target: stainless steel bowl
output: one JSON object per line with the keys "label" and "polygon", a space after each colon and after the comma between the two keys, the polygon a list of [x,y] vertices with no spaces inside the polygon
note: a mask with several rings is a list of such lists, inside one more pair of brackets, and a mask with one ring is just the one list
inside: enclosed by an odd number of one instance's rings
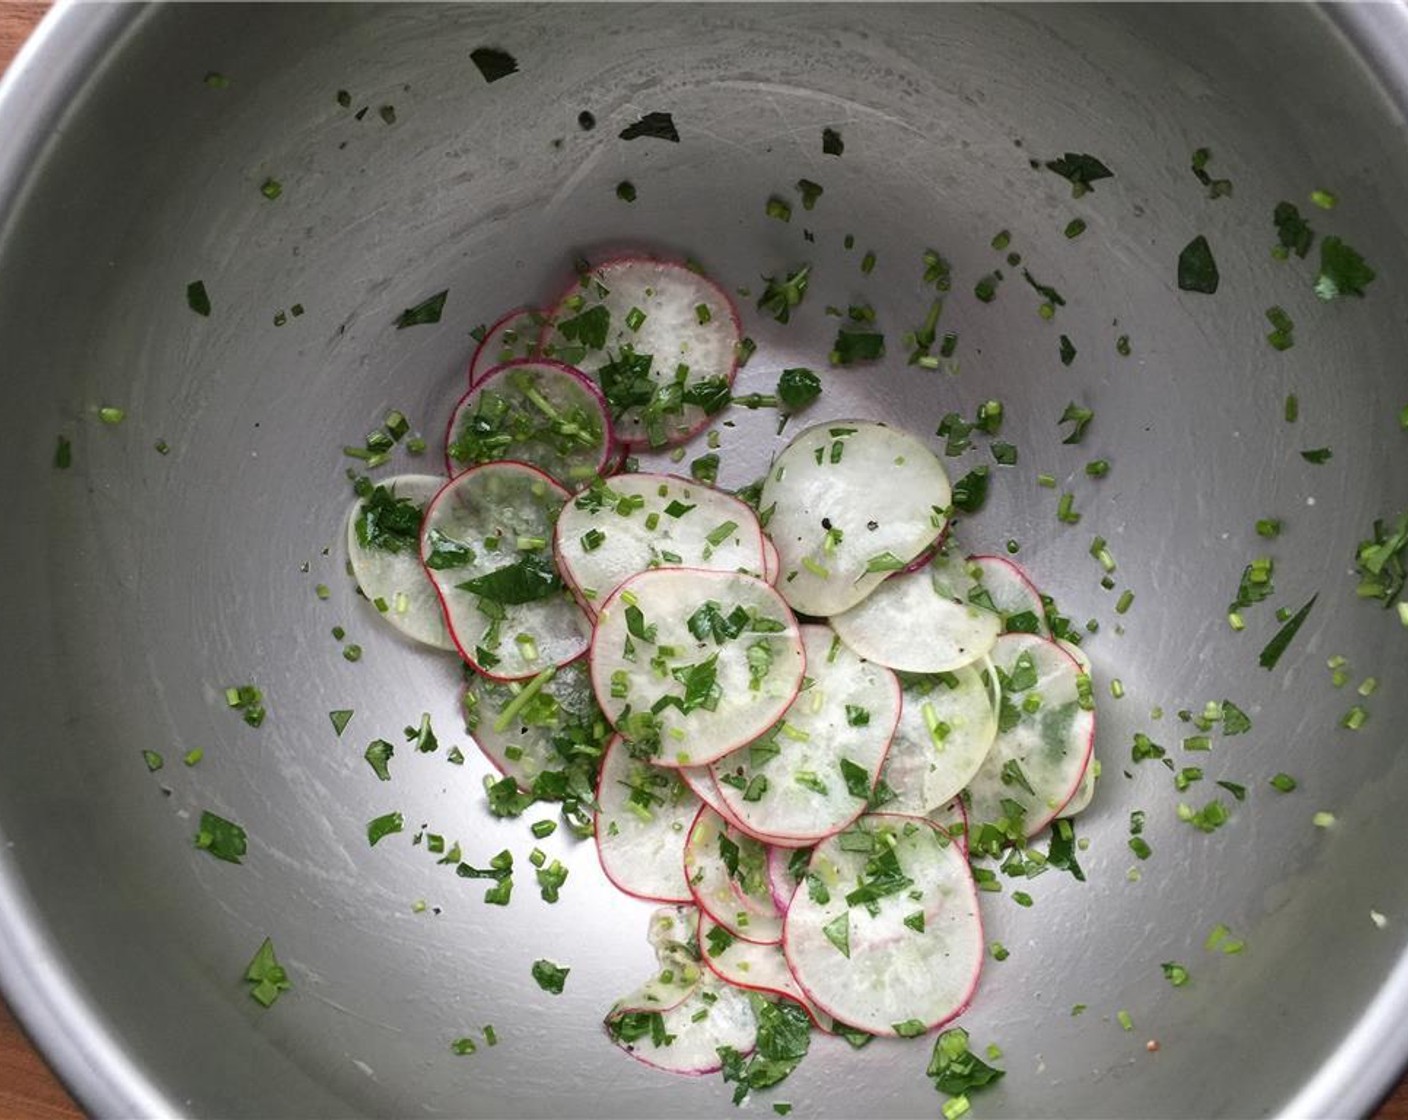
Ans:
{"label": "stainless steel bowl", "polygon": [[[402,753],[391,785],[375,782],[360,752],[429,710],[445,744],[459,742],[454,665],[382,633],[344,576],[338,543],[348,490],[341,451],[397,406],[434,440],[461,385],[473,325],[552,292],[578,255],[641,245],[696,255],[731,286],[811,260],[816,283],[794,325],[756,324],[758,384],[784,364],[825,365],[829,303],[872,300],[892,343],[882,368],[829,371],[821,410],[881,417],[931,433],[941,414],[1000,397],[1021,465],[997,473],[987,509],[964,528],[975,546],[1021,539],[1021,557],[1075,618],[1102,621],[1089,647],[1101,683],[1120,677],[1126,697],[1101,700],[1102,789],[1081,827],[1088,882],[1039,878],[1031,911],[993,897],[988,936],[1007,943],[965,1021],[976,1042],[1001,1044],[1009,1076],[974,1104],[982,1115],[1147,1116],[1365,1113],[1408,1058],[1408,879],[1396,856],[1408,790],[1408,636],[1392,613],[1354,599],[1353,550],[1372,522],[1408,504],[1405,355],[1408,351],[1408,16],[1402,6],[373,5],[71,5],[52,12],[0,89],[0,340],[7,405],[0,832],[0,974],[7,996],[82,1102],[98,1114],[696,1116],[731,1112],[719,1079],[675,1080],[624,1060],[601,1036],[601,1012],[647,968],[643,914],[602,881],[590,848],[557,841],[572,877],[552,908],[526,889],[503,911],[408,841],[420,822],[463,843],[468,859],[530,847],[524,823],[490,821],[478,785],[485,767]],[[826,1039],[774,1097],[805,1115],[934,1115],[924,1044],[878,1044],[858,1054]],[[1284,197],[1366,254],[1378,275],[1366,298],[1323,304],[1310,292],[1315,261],[1273,261],[1271,208]],[[960,335],[956,374],[905,368],[897,339],[923,318],[920,253],[944,252],[957,278],[942,324]],[[990,306],[971,296],[1003,228],[1039,280],[1067,296],[1054,325],[1012,272]],[[1175,711],[1228,697],[1252,714],[1252,732],[1185,759]],[[1234,635],[1224,615],[1244,564],[1263,551],[1275,556],[1277,594]],[[295,990],[267,1012],[249,999],[241,972],[266,934],[290,968]],[[756,412],[724,432],[725,481],[745,481],[772,447],[771,416]],[[240,820],[252,838],[244,866],[221,864],[191,846],[201,808]],[[1277,607],[1320,593],[1318,607],[1274,673],[1256,665]],[[1176,290],[1177,253],[1199,232],[1213,243],[1223,280],[1215,297]],[[1176,819],[1177,802],[1205,803],[1220,777],[1249,787],[1225,828],[1206,836]],[[1336,654],[1381,683],[1359,732],[1339,727],[1353,691],[1332,689],[1324,661]],[[1083,199],[1028,159],[1092,152],[1116,172]],[[1208,776],[1183,796],[1159,763],[1130,764],[1131,735],[1143,730]],[[1096,532],[1107,538],[1136,603],[1121,620],[1087,550]],[[814,212],[770,221],[763,204],[805,175],[826,188]],[[224,687],[262,685],[270,716],[256,731],[225,707]],[[512,51],[522,71],[488,86],[468,60],[481,44]],[[647,111],[673,112],[681,143],[617,138]],[[1085,443],[1063,447],[1056,417],[1071,399],[1097,411]],[[399,311],[448,287],[440,325],[395,331]],[[1212,201],[1188,168],[1203,145],[1236,191]],[[572,966],[566,995],[549,998],[528,977],[537,956]],[[1294,350],[1272,351],[1262,312],[1275,303],[1296,321]],[[365,822],[398,808],[409,832],[368,851]],[[1040,471],[1076,494],[1080,526],[1061,525]],[[499,1047],[456,1058],[447,1043],[492,1022]],[[1203,949],[1216,922],[1248,943],[1239,957]],[[1148,862],[1127,849],[1130,812],[1147,811]],[[214,306],[208,319],[187,309],[186,284],[201,279]],[[338,623],[367,651],[354,665],[328,633]],[[1285,518],[1284,536],[1268,545],[1251,528],[1267,515]],[[1193,982],[1175,991],[1160,974],[1162,961],[1185,963]],[[822,155],[822,127],[841,129],[845,155]],[[72,439],[73,467],[52,466],[58,435]],[[1340,196],[1332,213],[1307,204],[1317,187]],[[1114,464],[1098,483],[1081,470],[1096,455]],[[1061,332],[1079,349],[1069,369],[1056,359]],[[1266,785],[1281,770],[1301,783],[1289,796]],[[166,769],[147,774],[141,749],[164,752]],[[340,740],[327,711],[357,710]],[[1317,467],[1297,452],[1325,445],[1334,459]],[[102,405],[126,409],[119,426],[96,420]],[[1299,394],[1299,423],[1281,417],[1288,392]],[[633,206],[614,197],[625,177],[640,191]]]}

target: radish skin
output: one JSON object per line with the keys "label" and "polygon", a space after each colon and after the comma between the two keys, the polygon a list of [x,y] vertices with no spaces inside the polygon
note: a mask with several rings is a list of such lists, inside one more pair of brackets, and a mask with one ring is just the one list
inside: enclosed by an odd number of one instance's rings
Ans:
{"label": "radish skin", "polygon": [[541,309],[519,308],[508,312],[490,326],[471,357],[468,369],[468,385],[472,389],[484,373],[495,366],[511,361],[536,357],[542,328],[547,316]]}

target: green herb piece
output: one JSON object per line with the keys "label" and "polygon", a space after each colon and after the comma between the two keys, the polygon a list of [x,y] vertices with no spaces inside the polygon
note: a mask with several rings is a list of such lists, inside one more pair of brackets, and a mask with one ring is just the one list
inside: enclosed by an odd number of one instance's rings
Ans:
{"label": "green herb piece", "polygon": [[1297,207],[1292,203],[1283,201],[1276,206],[1273,213],[1273,222],[1277,231],[1279,247],[1284,253],[1295,252],[1298,257],[1305,258],[1313,242],[1314,234],[1310,224],[1301,216]]}
{"label": "green herb piece", "polygon": [[790,222],[792,210],[790,203],[783,199],[773,195],[766,201],[765,210],[766,216],[785,222]]}
{"label": "green herb piece", "polygon": [[1113,173],[1098,159],[1090,155],[1067,152],[1061,158],[1045,162],[1045,167],[1064,178],[1072,185],[1072,197],[1078,198],[1093,189],[1092,184],[1100,180],[1113,177]]}
{"label": "green herb piece", "polygon": [[412,326],[434,324],[440,321],[448,293],[448,288],[429,297],[413,307],[404,310],[396,321],[396,329],[404,329]]}
{"label": "green herb piece", "polygon": [[620,200],[629,203],[635,202],[637,195],[637,191],[634,185],[630,181],[624,180],[617,184],[615,191],[616,197]]}
{"label": "green herb piece", "polygon": [[849,958],[849,911],[846,911],[824,926],[822,931],[826,938],[844,957]]}
{"label": "green herb piece", "polygon": [[1318,592],[1300,608],[1281,628],[1262,651],[1259,657],[1259,664],[1264,668],[1270,670],[1274,668],[1306,619],[1318,598]]}
{"label": "green herb piece", "polygon": [[477,1050],[477,1044],[472,1038],[466,1037],[462,1037],[452,1041],[450,1045],[451,1052],[458,1056],[466,1056],[474,1054]]}
{"label": "green herb piece", "polygon": [[207,318],[211,314],[212,304],[203,281],[196,280],[188,284],[186,290],[187,302],[190,309],[197,314]]}
{"label": "green herb piece", "polygon": [[1283,794],[1291,792],[1297,788],[1297,781],[1289,775],[1283,772],[1279,772],[1269,780],[1269,784],[1274,788]]}
{"label": "green herb piece", "polygon": [[1062,334],[1059,338],[1059,355],[1061,363],[1065,366],[1070,366],[1073,362],[1077,354],[1076,349],[1067,335]]}
{"label": "green herb piece", "polygon": [[487,83],[493,83],[518,71],[518,66],[514,57],[503,50],[487,47],[480,47],[470,51],[470,59]]}
{"label": "green herb piece", "polygon": [[790,1103],[778,1101],[773,1103],[772,1107],[775,1114],[782,1116],[786,1116],[791,1112],[793,1107]]}
{"label": "green herb piece", "polygon": [[1086,430],[1094,416],[1094,411],[1069,402],[1057,424],[1073,423],[1072,431],[1063,439],[1062,444],[1078,444],[1083,440]]}
{"label": "green herb piece", "polygon": [[208,88],[215,89],[224,89],[229,87],[230,83],[228,78],[222,74],[217,72],[208,72],[204,77],[203,82]]}
{"label": "green herb piece", "polygon": [[857,362],[879,360],[884,354],[884,337],[883,333],[851,330],[840,328],[829,357],[832,365],[847,366]]}
{"label": "green herb piece", "polygon": [[1117,1012],[1117,1020],[1124,1031],[1133,1031],[1133,1023],[1129,1013],[1122,1009]]}
{"label": "green herb piece", "polygon": [[1164,976],[1174,988],[1186,986],[1190,978],[1188,971],[1184,966],[1175,962],[1164,962],[1161,966]]}
{"label": "green herb piece", "polygon": [[1334,826],[1336,819],[1334,813],[1323,811],[1317,811],[1312,818],[1312,822],[1316,827],[1326,829]]}
{"label": "green herb piece", "polygon": [[162,755],[156,751],[148,750],[142,750],[142,756],[149,772],[155,772],[161,769],[164,765],[164,760]]}
{"label": "green herb piece", "polygon": [[700,456],[690,462],[690,476],[699,481],[712,485],[717,482],[720,457],[712,452]]}
{"label": "green herb piece", "polygon": [[1312,204],[1323,210],[1332,210],[1337,204],[1337,197],[1331,192],[1321,189],[1317,189],[1312,191],[1309,197]]}
{"label": "green herb piece", "polygon": [[292,986],[285,969],[277,961],[271,938],[266,937],[247,967],[244,979],[252,984],[250,996],[265,1008],[271,1007],[283,991],[290,990]]}
{"label": "green herb piece", "polygon": [[224,694],[228,707],[242,712],[242,719],[251,727],[259,727],[264,721],[266,714],[261,690],[251,684],[227,687]]}
{"label": "green herb piece", "polygon": [[267,178],[260,187],[260,191],[266,199],[273,201],[280,197],[282,193],[282,184],[278,181],[272,178]]}
{"label": "green herb piece", "polygon": [[1368,284],[1375,279],[1376,273],[1354,249],[1335,236],[1327,236],[1321,240],[1321,259],[1319,271],[1314,287],[1315,293],[1320,299],[1328,301],[1347,295],[1362,297]]}
{"label": "green herb piece", "polygon": [[1211,158],[1211,151],[1206,148],[1199,148],[1192,154],[1191,168],[1194,175],[1202,185],[1208,189],[1208,196],[1213,199],[1232,195],[1233,185],[1229,179],[1213,179],[1206,170],[1206,166]]}
{"label": "green herb piece", "polygon": [[766,288],[757,303],[758,308],[770,314],[777,322],[785,324],[789,321],[792,309],[800,305],[806,293],[811,265],[807,264],[791,273],[785,274],[781,280],[774,277],[765,277]]}
{"label": "green herb piece", "polygon": [[[420,528],[423,512],[422,508],[408,498],[398,497],[385,486],[377,485],[360,505],[353,528],[360,547],[398,554],[418,554],[420,546]],[[466,564],[472,557],[472,552],[442,536],[434,542],[430,566],[438,568],[454,566],[441,558],[449,555],[441,550],[441,541],[457,550],[456,557],[462,554]]]}
{"label": "green herb piece", "polygon": [[560,592],[564,586],[551,560],[529,553],[515,562],[455,586],[460,589],[489,602],[506,606],[524,604],[548,598]]}
{"label": "green herb piece", "polygon": [[1355,592],[1359,598],[1381,600],[1386,608],[1402,592],[1408,577],[1408,512],[1400,515],[1391,528],[1381,518],[1374,521],[1372,538],[1361,541],[1356,548],[1355,571],[1360,579]]}
{"label": "green herb piece", "polygon": [[994,458],[999,465],[1014,466],[1018,463],[1018,450],[1014,445],[1001,441],[995,441],[989,446]]}
{"label": "green herb piece", "polygon": [[379,780],[384,781],[389,781],[391,777],[388,768],[388,764],[394,754],[394,746],[386,740],[377,739],[370,742],[364,753],[364,758],[373,770]]}
{"label": "green herb piece", "polygon": [[942,1031],[936,1039],[926,1073],[939,1092],[958,1096],[993,1084],[1004,1076],[1005,1071],[991,1067],[970,1050],[968,1032],[959,1026]]}
{"label": "green herb piece", "polygon": [[983,303],[989,303],[994,300],[1002,277],[996,273],[991,273],[979,279],[974,288],[974,296]]}
{"label": "green herb piece", "polygon": [[910,1019],[899,1023],[895,1023],[890,1026],[897,1036],[904,1038],[911,1038],[918,1037],[927,1032],[927,1026],[923,1021],[916,1019]]}
{"label": "green herb piece", "polygon": [[[877,256],[873,250],[868,250],[864,255],[860,264],[860,271],[865,275],[871,275],[877,261]],[[871,318],[873,322],[873,314]]]}
{"label": "green herb piece", "polygon": [[1282,308],[1278,306],[1271,306],[1265,313],[1267,319],[1272,325],[1273,329],[1266,336],[1269,343],[1275,350],[1282,351],[1290,349],[1294,344],[1294,323]]}
{"label": "green herb piece", "polygon": [[1082,219],[1076,218],[1067,223],[1064,229],[1064,236],[1068,239],[1074,239],[1080,236],[1087,228],[1087,223]]}
{"label": "green herb piece", "polygon": [[1120,335],[1116,341],[1116,350],[1119,355],[1127,358],[1131,352],[1130,340],[1128,335]]}
{"label": "green herb piece", "polygon": [[563,968],[545,959],[539,959],[534,962],[531,968],[532,976],[542,990],[555,995],[562,994],[566,979],[570,972],[570,968]]}
{"label": "green herb piece", "polygon": [[61,435],[57,437],[56,449],[54,459],[54,468],[59,469],[70,469],[72,462],[72,447],[69,439]]}
{"label": "green herb piece", "polygon": [[844,143],[840,133],[836,129],[824,128],[822,132],[822,146],[823,154],[841,156],[844,150]]}
{"label": "green herb piece", "polygon": [[1284,409],[1284,418],[1287,423],[1295,423],[1298,418],[1298,398],[1296,394],[1288,394],[1285,400]]}
{"label": "green herb piece", "polygon": [[[600,350],[604,348],[610,325],[610,310],[604,305],[598,304],[571,318],[559,322],[558,330],[567,341],[577,343],[589,350]],[[639,372],[643,374],[648,372],[651,359],[649,355],[632,356],[632,367],[643,360],[645,368]]]}
{"label": "green herb piece", "polygon": [[1140,860],[1147,860],[1152,854],[1152,849],[1147,842],[1140,836],[1131,836],[1128,840],[1128,846]]}
{"label": "green herb piece", "polygon": [[801,194],[803,209],[810,212],[823,193],[823,187],[813,181],[803,178],[798,181],[796,185],[798,190]]}
{"label": "green herb piece", "polygon": [[344,647],[342,652],[344,659],[350,662],[356,662],[360,660],[363,652],[362,647],[354,642]]}
{"label": "green herb piece", "polygon": [[1219,273],[1208,242],[1202,234],[1192,240],[1179,254],[1177,269],[1177,283],[1180,290],[1210,294],[1215,294],[1219,284]]}
{"label": "green herb piece", "polygon": [[1300,454],[1302,458],[1311,463],[1317,465],[1321,465],[1330,460],[1333,454],[1331,448],[1320,448],[1316,449],[1302,450]]}
{"label": "green herb piece", "polygon": [[402,814],[398,811],[375,818],[367,824],[367,833],[369,846],[374,846],[384,837],[403,831],[404,825]]}
{"label": "green herb piece", "polygon": [[545,902],[556,903],[560,897],[560,891],[568,877],[570,871],[559,861],[554,859],[547,867],[540,868],[534,873],[540,889],[540,895]]}
{"label": "green herb piece", "polygon": [[1010,952],[1001,942],[995,941],[990,944],[989,949],[990,953],[994,960],[999,962],[1004,961],[1009,958]]}
{"label": "green herb piece", "polygon": [[247,851],[247,837],[244,829],[239,825],[208,811],[202,811],[197,832],[194,838],[195,848],[208,852],[212,857],[238,865]]}
{"label": "green herb piece", "polygon": [[971,1105],[966,1095],[959,1095],[946,1100],[941,1107],[941,1112],[944,1120],[959,1120],[971,1110]]}
{"label": "green herb piece", "polygon": [[782,404],[792,411],[800,411],[819,397],[822,391],[820,379],[811,370],[804,367],[785,368],[779,377],[776,393]]}
{"label": "green herb piece", "polygon": [[[758,1025],[755,1051],[746,1060],[732,1047],[721,1047],[719,1053],[723,1063],[722,1075],[725,1083],[734,1083],[733,1103],[741,1104],[750,1091],[766,1089],[780,1083],[793,1072],[809,1050],[811,1022],[801,1008],[789,1001],[772,1002],[753,994],[750,998]],[[780,1116],[790,1111],[790,1105],[779,1109],[775,1104],[774,1109]]]}
{"label": "green herb piece", "polygon": [[125,418],[125,411],[121,408],[110,406],[103,406],[98,409],[98,417],[101,422],[110,425],[116,425],[121,423]]}
{"label": "green herb piece", "polygon": [[183,762],[186,766],[191,767],[195,766],[203,759],[204,753],[202,748],[197,747],[189,750],[183,756]]}
{"label": "green herb piece", "polygon": [[988,486],[989,468],[984,465],[975,468],[954,483],[952,490],[952,505],[963,512],[971,514],[978,512],[986,501]]}
{"label": "green herb piece", "polygon": [[1267,539],[1274,539],[1279,536],[1282,526],[1280,519],[1259,519],[1254,526],[1258,535]]}

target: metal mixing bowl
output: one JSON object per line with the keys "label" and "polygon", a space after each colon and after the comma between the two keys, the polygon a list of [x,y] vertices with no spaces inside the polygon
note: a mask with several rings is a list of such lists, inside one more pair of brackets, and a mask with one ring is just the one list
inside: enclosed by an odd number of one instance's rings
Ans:
{"label": "metal mixing bowl", "polygon": [[[732,1113],[719,1078],[673,1079],[627,1061],[601,1035],[601,1013],[648,970],[645,913],[603,882],[590,847],[551,840],[572,871],[558,906],[525,889],[502,911],[408,840],[421,821],[464,844],[467,859],[530,847],[525,825],[487,817],[476,751],[462,769],[405,750],[389,786],[373,780],[361,749],[430,711],[444,743],[460,742],[455,665],[381,631],[343,574],[344,446],[399,407],[434,441],[461,386],[473,325],[556,290],[577,255],[644,246],[695,255],[731,287],[811,260],[816,283],[792,326],[749,318],[760,345],[744,383],[767,384],[781,365],[823,366],[834,326],[823,306],[872,300],[892,345],[881,367],[828,372],[817,416],[862,414],[932,433],[940,415],[1000,397],[1021,465],[995,474],[988,507],[961,530],[979,548],[1019,538],[1022,559],[1076,620],[1094,616],[1103,782],[1081,826],[1087,880],[1034,879],[1032,910],[990,897],[988,933],[1012,952],[989,968],[966,1024],[977,1044],[1000,1043],[1009,1076],[974,1104],[982,1115],[1148,1116],[1366,1113],[1408,1057],[1408,878],[1394,857],[1408,788],[1408,637],[1393,613],[1354,599],[1353,549],[1375,519],[1404,508],[1408,332],[1408,16],[1402,6],[314,6],[60,5],[16,63],[0,94],[0,340],[7,404],[0,832],[0,978],[15,1008],[81,1101],[98,1114],[680,1116]],[[804,1116],[935,1115],[924,1042],[850,1049],[825,1039],[778,1094]],[[1273,261],[1271,210],[1283,197],[1364,252],[1379,275],[1365,298],[1322,303],[1310,292],[1315,261]],[[1160,764],[1129,762],[1132,733],[1146,730],[1186,766],[1176,711],[1226,697],[1249,711],[1255,728],[1199,757],[1208,779],[1181,796]],[[941,325],[959,333],[957,373],[906,368],[898,337],[924,317],[920,253],[930,246],[952,260],[956,282]],[[1068,298],[1052,324],[1014,271],[990,306],[972,298],[973,282],[1003,262],[988,241],[1004,228],[1036,277]],[[770,412],[724,430],[724,482],[746,482],[775,445]],[[1244,564],[1263,551],[1275,556],[1277,594],[1233,634],[1224,615]],[[267,934],[290,969],[295,989],[267,1012],[248,998],[243,967]],[[205,807],[242,822],[252,847],[239,868],[193,848],[194,819]],[[1274,673],[1256,665],[1277,607],[1318,594],[1318,607]],[[1214,297],[1175,288],[1178,251],[1199,232],[1214,246],[1223,282]],[[1382,682],[1358,733],[1338,726],[1355,695],[1331,688],[1324,661],[1334,654]],[[1089,151],[1116,172],[1084,198],[1028,162]],[[1087,550],[1094,533],[1107,538],[1136,603],[1121,619]],[[264,688],[270,716],[256,731],[225,707],[223,688],[249,680]],[[815,210],[769,220],[763,203],[807,176],[826,188]],[[489,86],[468,58],[479,45],[510,50],[521,72]],[[617,136],[648,111],[673,112],[680,143]],[[1063,447],[1056,419],[1071,399],[1096,409],[1085,443]],[[1220,793],[1232,821],[1208,836],[1175,818]],[[397,313],[448,287],[439,325],[396,331]],[[548,997],[527,976],[537,956],[572,966],[565,996]],[[1235,193],[1211,200],[1188,168],[1203,145]],[[1297,323],[1292,351],[1268,347],[1263,310],[1276,303]],[[409,832],[368,851],[366,821],[401,809]],[[494,1023],[499,1047],[455,1058],[448,1041]],[[1076,494],[1080,526],[1062,525],[1040,471]],[[1216,922],[1248,943],[1238,957],[1203,949]],[[1141,864],[1126,846],[1136,808],[1155,855]],[[328,633],[338,623],[367,651],[354,665]],[[210,291],[208,319],[185,305],[192,280]],[[822,155],[821,128],[840,128],[845,155]],[[72,439],[72,468],[53,468],[57,435]],[[1193,982],[1172,989],[1163,962],[1184,962]],[[1268,544],[1251,527],[1271,515],[1287,528]],[[1212,785],[1217,777],[1249,786],[1244,804]],[[1317,187],[1340,196],[1331,213],[1306,202]],[[1079,349],[1069,369],[1056,359],[1061,332]],[[1281,770],[1301,783],[1289,796],[1266,785]],[[1081,468],[1098,455],[1113,467],[1096,483]],[[165,770],[147,774],[141,749],[164,752]],[[341,740],[326,713],[357,710]],[[1334,458],[1313,466],[1297,452],[1326,445]],[[1297,425],[1281,419],[1287,392],[1301,401]],[[103,404],[126,410],[115,427],[95,418]]]}

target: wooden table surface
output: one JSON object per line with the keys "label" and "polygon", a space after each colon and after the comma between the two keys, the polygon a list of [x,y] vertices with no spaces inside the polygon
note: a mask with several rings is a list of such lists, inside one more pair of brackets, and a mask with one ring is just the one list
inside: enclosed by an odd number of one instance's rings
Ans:
{"label": "wooden table surface", "polygon": [[[0,1120],[19,1118],[26,1120],[80,1120],[82,1113],[28,1041],[0,1000]],[[48,4],[0,0],[0,73],[4,70],[27,35],[43,14]],[[1408,1120],[1408,1076],[1379,1113],[1375,1120]]]}

